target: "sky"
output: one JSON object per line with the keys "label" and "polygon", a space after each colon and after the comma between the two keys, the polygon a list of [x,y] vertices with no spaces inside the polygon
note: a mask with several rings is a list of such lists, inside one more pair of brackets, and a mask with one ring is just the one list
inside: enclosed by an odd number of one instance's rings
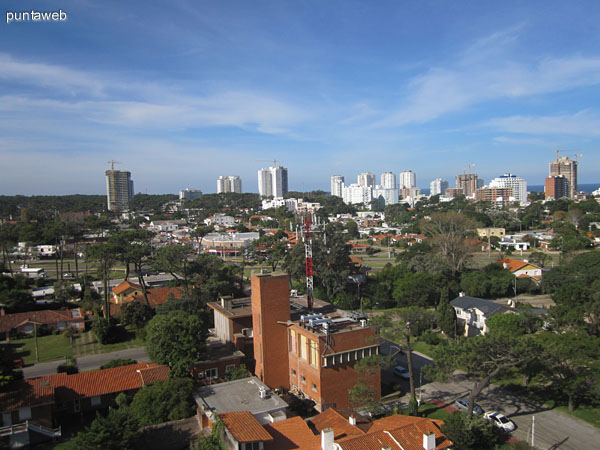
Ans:
{"label": "sky", "polygon": [[[106,193],[104,172],[110,159],[120,162],[115,168],[131,171],[137,193],[175,193],[187,187],[213,193],[219,175],[241,175],[244,192],[257,192],[257,170],[276,162],[288,168],[290,190],[330,189],[330,175],[344,175],[347,183],[356,182],[357,173],[414,170],[418,186],[426,187],[438,176],[451,182],[468,166],[487,181],[508,171],[523,177],[531,184],[542,184],[558,148],[565,156],[579,155],[579,183],[600,183],[600,1],[370,0],[172,1],[0,0],[0,195],[35,194]],[[66,21],[8,21],[22,11],[64,11]]]}

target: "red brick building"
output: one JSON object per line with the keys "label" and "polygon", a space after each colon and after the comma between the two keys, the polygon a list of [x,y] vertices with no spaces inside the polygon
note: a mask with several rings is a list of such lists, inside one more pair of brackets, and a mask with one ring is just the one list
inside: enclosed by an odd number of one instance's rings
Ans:
{"label": "red brick building", "polygon": [[320,411],[333,407],[344,409],[351,407],[348,391],[356,386],[359,378],[364,378],[373,389],[378,401],[381,394],[381,386],[380,371],[371,376],[360,375],[354,368],[356,362],[366,357],[379,354],[379,339],[373,328],[367,326],[366,320],[357,321],[339,314],[330,314],[326,316],[319,314],[311,316],[305,316],[298,321],[292,323],[288,330],[289,372],[290,387],[315,401],[315,408]]}
{"label": "red brick building", "polygon": [[252,296],[252,313],[255,365],[255,373],[258,378],[271,388],[276,389],[281,387],[289,389],[287,334],[287,328],[286,324],[290,319],[289,278],[287,274],[262,274],[252,276],[251,280]]}

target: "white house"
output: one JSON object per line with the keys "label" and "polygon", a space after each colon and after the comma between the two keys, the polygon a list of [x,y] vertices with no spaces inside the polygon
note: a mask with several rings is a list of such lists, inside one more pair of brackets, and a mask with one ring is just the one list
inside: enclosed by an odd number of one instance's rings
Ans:
{"label": "white house", "polygon": [[508,312],[514,312],[514,308],[487,300],[479,298],[467,296],[462,292],[459,296],[450,302],[455,310],[459,324],[465,323],[465,336],[471,336],[480,334],[485,335],[488,330],[486,324],[486,320],[490,317],[496,314],[500,314]]}

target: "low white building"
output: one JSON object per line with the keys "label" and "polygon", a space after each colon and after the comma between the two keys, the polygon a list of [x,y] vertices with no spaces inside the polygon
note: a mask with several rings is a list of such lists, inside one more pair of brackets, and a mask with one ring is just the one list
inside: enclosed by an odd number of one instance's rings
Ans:
{"label": "low white building", "polygon": [[159,232],[169,232],[174,231],[186,226],[186,221],[182,220],[161,220],[157,221],[152,221],[150,224],[149,229]]}
{"label": "low white building", "polygon": [[450,302],[456,313],[458,324],[465,324],[465,336],[485,335],[488,331],[486,322],[491,316],[508,312],[514,312],[513,308],[489,300],[467,296],[463,292],[459,296]]}
{"label": "low white building", "polygon": [[218,213],[204,220],[204,223],[208,226],[213,225],[217,225],[227,227],[233,226],[237,223],[235,218],[231,216],[226,215],[223,213]]}

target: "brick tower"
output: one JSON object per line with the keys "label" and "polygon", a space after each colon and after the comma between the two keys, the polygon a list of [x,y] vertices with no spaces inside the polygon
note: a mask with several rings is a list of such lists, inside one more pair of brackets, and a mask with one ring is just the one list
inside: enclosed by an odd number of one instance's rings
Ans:
{"label": "brick tower", "polygon": [[289,383],[288,336],[286,322],[290,320],[289,279],[288,274],[263,274],[259,275],[252,275],[251,279],[252,297],[251,295],[252,309],[254,352],[256,362],[255,371],[256,376],[268,386],[273,389],[283,387],[289,390]]}

